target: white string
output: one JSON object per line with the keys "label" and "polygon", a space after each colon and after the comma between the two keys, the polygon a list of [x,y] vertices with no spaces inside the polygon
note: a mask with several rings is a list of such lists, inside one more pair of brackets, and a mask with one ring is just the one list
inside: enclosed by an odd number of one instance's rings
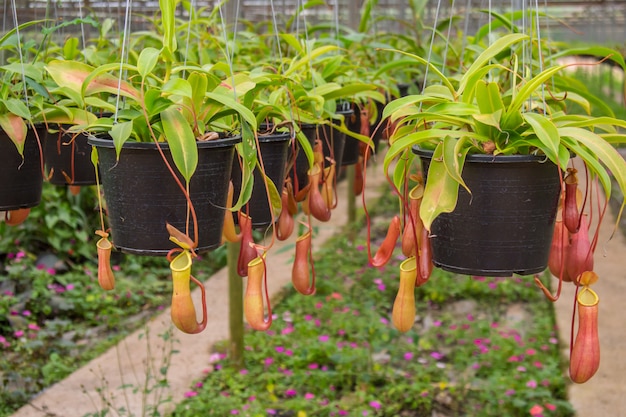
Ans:
{"label": "white string", "polygon": [[449,40],[446,42],[443,57],[441,72],[445,75],[445,71],[447,66],[446,64],[447,60],[447,56],[449,48],[449,41],[451,33],[452,25],[452,20],[454,13],[454,8],[455,0],[452,0],[450,8],[449,21],[447,34],[447,38],[445,39]]}
{"label": "white string", "polygon": [[277,51],[279,58],[281,72],[285,71],[284,70],[284,65],[282,52],[280,44],[280,40],[277,21],[276,19],[276,15],[275,11],[274,2],[273,0],[270,0],[270,4],[272,15],[272,21],[274,29],[274,34],[276,39]]}
{"label": "white string", "polygon": [[229,45],[228,36],[226,28],[225,18],[222,10],[221,3],[218,5],[218,9],[221,21],[224,38],[225,46],[226,57],[229,67],[231,74],[231,78],[234,98],[236,101],[237,97],[235,82],[235,78],[233,62],[234,58],[234,46],[236,41],[238,21],[240,1],[237,0],[236,5],[235,16],[233,40],[233,45],[232,52]]}
{"label": "white string", "polygon": [[84,25],[83,18],[83,14],[82,1],[78,1],[79,8],[79,12],[80,24],[81,32],[82,48],[86,48],[86,41]]}
{"label": "white string", "polygon": [[[185,67],[187,65],[190,43],[192,18],[195,10],[196,0],[191,0],[189,15],[187,34],[186,44],[185,51],[185,55],[183,61]],[[185,78],[186,72],[184,69],[183,74],[183,78]]]}
{"label": "white string", "polygon": [[467,45],[467,36],[469,29],[469,25],[471,9],[471,4],[472,0],[466,0],[466,9],[463,35],[459,66],[459,73],[461,73],[463,69],[465,52]]}
{"label": "white string", "polygon": [[122,40],[122,47],[120,63],[119,71],[120,73],[118,80],[117,92],[116,103],[116,110],[114,116],[114,123],[117,123],[117,118],[119,109],[120,101],[121,90],[123,69],[123,65],[126,59],[127,40],[130,32],[130,18],[132,6],[132,0],[126,0],[126,7],[124,25],[123,35]]}
{"label": "white string", "polygon": [[[425,69],[424,80],[421,91],[423,93],[426,87],[429,71],[429,67],[431,62],[434,42],[435,37],[436,33],[436,29],[438,22],[441,5],[441,0],[438,0],[437,5],[435,16],[435,20],[433,26],[431,37],[430,45],[427,57],[427,64]],[[420,104],[420,111],[421,109],[421,102]]]}
{"label": "white string", "polygon": [[[539,73],[543,72],[544,67],[543,62],[542,45],[542,41],[539,24],[539,4],[538,0],[535,0],[536,27],[537,39],[537,43],[538,47],[537,48],[538,52],[537,54],[539,62]],[[544,115],[547,111],[547,106],[545,98],[545,85],[543,82],[541,85],[542,97],[542,101],[544,109]]]}
{"label": "white string", "polygon": [[24,59],[22,51],[21,37],[17,15],[16,1],[12,0],[11,2],[13,17],[13,21],[15,26],[16,32],[17,42],[17,46],[21,69],[21,73],[23,88],[23,92],[27,108],[29,106],[29,102],[27,89],[26,84],[25,70]]}

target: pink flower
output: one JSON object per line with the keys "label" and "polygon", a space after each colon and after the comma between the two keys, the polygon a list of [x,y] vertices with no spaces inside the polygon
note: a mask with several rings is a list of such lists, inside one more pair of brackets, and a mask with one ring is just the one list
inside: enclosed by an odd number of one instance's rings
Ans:
{"label": "pink flower", "polygon": [[556,405],[550,403],[546,403],[545,406],[549,411],[555,411],[557,407],[556,406]]}
{"label": "pink flower", "polygon": [[348,414],[348,412],[344,410],[339,410],[338,415],[341,416],[347,416]]}
{"label": "pink flower", "polygon": [[320,366],[316,363],[312,363],[308,365],[308,368],[311,369],[318,369],[319,367]]}
{"label": "pink flower", "polygon": [[409,361],[413,359],[413,353],[411,352],[406,352],[404,355],[404,359],[407,361]]}
{"label": "pink flower", "polygon": [[285,395],[288,396],[292,397],[297,395],[297,391],[293,389],[289,389],[285,391]]}
{"label": "pink flower", "polygon": [[442,323],[440,320],[437,320],[433,321],[432,325],[435,327],[439,327],[443,324]]}
{"label": "pink flower", "polygon": [[285,348],[282,346],[278,346],[274,348],[277,353],[281,353],[284,352]]}
{"label": "pink flower", "polygon": [[67,291],[73,290],[75,288],[74,284],[67,284],[66,287],[65,287]]}
{"label": "pink flower", "polygon": [[286,351],[284,352],[286,356],[291,356],[293,355],[293,351],[289,349],[286,349],[288,350],[284,350]]}
{"label": "pink flower", "polygon": [[199,394],[195,391],[188,391],[184,393],[184,397],[187,398],[189,398],[197,396]]}
{"label": "pink flower", "polygon": [[247,369],[243,369],[238,372],[242,375],[244,375],[248,374],[248,370]]}
{"label": "pink flower", "polygon": [[195,387],[200,388],[204,387],[203,386],[203,382],[199,381],[201,382],[197,382],[195,385]]}
{"label": "pink flower", "polygon": [[535,380],[531,380],[527,382],[526,386],[530,388],[536,388],[538,384],[537,383]]}
{"label": "pink flower", "polygon": [[543,407],[537,404],[535,404],[530,410],[530,415],[533,416],[539,416],[541,415],[543,411]]}
{"label": "pink flower", "polygon": [[510,396],[514,395],[516,391],[514,389],[510,389],[505,391],[505,395]]}
{"label": "pink flower", "polygon": [[317,309],[321,309],[323,306],[324,305],[320,302],[319,302],[315,304],[315,308]]}
{"label": "pink flower", "polygon": [[27,317],[31,316],[31,312],[28,310],[24,310],[23,312],[22,310],[22,315],[26,317]]}
{"label": "pink flower", "polygon": [[273,358],[269,357],[264,360],[264,364],[266,367],[272,365],[274,361]]}
{"label": "pink flower", "polygon": [[517,369],[517,371],[522,372],[526,372],[526,368],[523,366],[519,366],[515,369]]}
{"label": "pink flower", "polygon": [[319,336],[318,340],[321,342],[327,342],[329,340],[329,336],[327,335],[323,335]]}
{"label": "pink flower", "polygon": [[536,350],[530,348],[526,350],[526,354],[530,356],[534,355],[536,354]]}
{"label": "pink flower", "polygon": [[304,321],[310,321],[314,318],[310,315],[309,314],[305,315],[304,319],[306,320]]}
{"label": "pink flower", "polygon": [[28,325],[28,329],[33,330],[40,330],[40,328],[37,324],[31,323],[29,324]]}
{"label": "pink flower", "polygon": [[537,361],[533,362],[533,365],[537,368],[541,369],[543,366],[541,362],[540,361]]}
{"label": "pink flower", "polygon": [[253,402],[257,399],[256,398],[255,396],[251,396],[246,400],[249,402]]}
{"label": "pink flower", "polygon": [[315,395],[311,393],[307,393],[309,392],[305,393],[304,397],[306,400],[310,400],[316,397],[315,396]]}
{"label": "pink flower", "polygon": [[444,356],[442,353],[438,352],[433,352],[429,355],[432,357],[437,360],[439,360],[443,358]]}
{"label": "pink flower", "polygon": [[237,415],[239,414],[239,410],[235,409],[232,409],[230,412],[231,415]]}
{"label": "pink flower", "polygon": [[20,330],[18,330],[14,332],[14,336],[17,338],[23,337],[24,335],[24,331]]}
{"label": "pink flower", "polygon": [[372,408],[376,409],[380,409],[382,404],[377,401],[372,401],[369,404]]}

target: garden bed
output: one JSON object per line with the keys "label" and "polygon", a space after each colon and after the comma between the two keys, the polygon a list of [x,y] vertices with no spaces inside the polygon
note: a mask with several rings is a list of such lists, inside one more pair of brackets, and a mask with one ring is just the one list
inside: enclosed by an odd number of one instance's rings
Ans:
{"label": "garden bed", "polygon": [[[467,277],[436,271],[429,282],[416,291],[418,316],[412,329],[403,335],[391,325],[391,310],[398,283],[398,267],[403,257],[398,254],[384,269],[368,267],[363,233],[354,243],[341,234],[316,255],[317,293],[307,298],[289,289],[274,311],[275,322],[269,332],[251,332],[246,335],[245,365],[242,370],[233,367],[223,350],[216,350],[211,364],[205,364],[207,377],[191,387],[174,413],[177,417],[202,415],[287,416],[321,415],[340,416],[497,416],[572,416],[573,410],[566,398],[566,385],[552,305],[529,277],[501,278]],[[384,216],[376,218],[376,224],[384,225],[388,220]],[[379,244],[385,232],[382,227],[377,233]]]}

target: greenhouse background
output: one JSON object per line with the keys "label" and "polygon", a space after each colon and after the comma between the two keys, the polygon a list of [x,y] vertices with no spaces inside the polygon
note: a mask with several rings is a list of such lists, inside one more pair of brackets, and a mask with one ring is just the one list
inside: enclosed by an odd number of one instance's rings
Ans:
{"label": "greenhouse background", "polygon": [[[591,42],[622,43],[626,35],[626,0],[538,0],[525,7],[536,7],[562,22],[564,26],[552,23],[548,32],[552,39],[575,42]],[[106,17],[117,18],[119,23],[124,17],[127,4],[131,4],[133,17],[140,26],[143,21],[140,16],[151,16],[158,8],[158,1],[148,1],[136,0],[130,1],[58,0],[54,1],[40,0],[24,0],[18,2],[17,13],[21,22],[48,17],[63,20],[69,20],[90,14],[100,18]],[[231,1],[224,5],[225,21],[234,22],[235,7],[240,9],[239,19],[254,22],[268,22],[272,17],[272,9],[280,20],[292,16],[297,7],[304,2],[297,0],[275,0],[272,6],[268,0],[243,0],[236,3]],[[425,8],[424,21],[433,22],[439,7],[440,19],[449,18],[451,9],[456,16],[461,16],[469,9],[487,9],[491,6],[494,11],[518,10],[525,6],[523,0],[461,0],[440,2],[428,0]],[[338,0],[324,5],[311,8],[306,14],[312,23],[316,21],[330,21],[337,1],[340,10],[339,17],[341,24],[358,27],[359,13],[363,0]],[[401,18],[411,11],[406,2],[402,0],[379,0],[375,13],[376,18]],[[379,30],[401,32],[402,28],[400,24],[382,20],[379,25]],[[217,1],[198,0],[190,2],[198,9],[215,7]],[[10,17],[9,1],[4,0],[3,27],[10,27],[11,23],[6,20]],[[475,17],[475,23],[479,25],[480,17]]]}

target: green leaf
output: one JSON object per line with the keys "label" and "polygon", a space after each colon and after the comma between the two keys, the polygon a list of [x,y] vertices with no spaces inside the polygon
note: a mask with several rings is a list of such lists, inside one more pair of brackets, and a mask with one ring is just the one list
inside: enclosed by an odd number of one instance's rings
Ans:
{"label": "green leaf", "polygon": [[[476,58],[472,64],[464,73],[458,88],[458,94],[462,95],[466,89],[472,92],[478,80],[473,78],[476,72],[481,70],[488,62],[498,54],[507,48],[516,43],[529,38],[527,35],[521,34],[508,34],[496,40]],[[468,82],[472,80],[472,83]]]}
{"label": "green leaf", "polygon": [[142,50],[137,61],[137,70],[142,78],[146,78],[146,76],[152,72],[156,66],[160,53],[160,51],[153,47],[149,47]]}
{"label": "green leaf", "polygon": [[27,134],[27,128],[26,124],[22,118],[14,114],[0,114],[0,128],[4,131],[14,144],[19,154],[23,157],[24,146]]}
{"label": "green leaf", "polygon": [[16,62],[0,67],[1,68],[10,72],[28,77],[38,82],[42,82],[42,70],[35,65],[27,63],[22,63]]}
{"label": "green leaf", "polygon": [[476,84],[476,102],[481,113],[486,114],[490,114],[504,110],[504,106],[498,84],[494,82],[488,82],[481,81]]}
{"label": "green leaf", "polygon": [[188,183],[196,169],[198,162],[198,152],[195,138],[192,130],[188,123],[180,111],[175,108],[171,107],[161,112],[161,117],[164,134],[169,145],[174,162],[179,171]]}
{"label": "green leaf", "polygon": [[241,104],[236,102],[231,95],[229,95],[211,92],[207,92],[206,97],[219,103],[236,112],[248,123],[253,130],[256,130],[257,128],[256,118],[249,108],[247,108]]}
{"label": "green leaf", "polygon": [[519,90],[508,107],[503,118],[503,129],[508,129],[510,118],[517,112],[519,112],[522,106],[539,88],[542,84],[559,72],[566,68],[566,64],[549,68],[543,71],[527,81]]}
{"label": "green leaf", "polygon": [[8,112],[21,118],[25,120],[31,120],[31,114],[28,108],[24,102],[18,99],[14,98],[9,98],[1,101],[5,106],[7,108]]}
{"label": "green leaf", "polygon": [[310,64],[308,63],[320,56],[330,52],[340,49],[336,46],[332,45],[325,45],[317,48],[308,53],[301,58],[297,60],[293,60],[289,68],[285,72],[284,76],[289,76],[293,74],[304,66]]}
{"label": "green leaf", "polygon": [[542,146],[541,149],[548,158],[555,163],[561,166],[564,171],[567,167],[567,161],[565,161],[565,166],[559,163],[559,151],[560,139],[559,132],[555,125],[546,117],[540,114],[530,112],[522,115],[531,128],[524,133],[534,133],[541,142]]}
{"label": "green leaf", "polygon": [[110,136],[112,137],[116,151],[116,157],[118,161],[119,159],[120,153],[125,142],[129,139],[132,132],[133,126],[133,121],[128,121],[113,125],[110,132]]}
{"label": "green leaf", "polygon": [[[576,140],[587,148],[601,162],[606,166],[615,179],[623,195],[626,195],[626,162],[619,152],[598,135],[594,133],[584,129],[568,127],[558,129],[561,136],[569,137]],[[610,183],[603,184],[607,198],[610,197],[611,187]],[[587,162],[587,158],[583,159]]]}
{"label": "green leaf", "polygon": [[441,213],[448,213],[453,211],[456,206],[458,199],[459,182],[455,181],[450,175],[443,160],[443,143],[439,143],[434,152],[429,168],[427,176],[423,199],[420,208],[420,216],[426,229],[430,232],[432,223]]}
{"label": "green leaf", "polygon": [[467,192],[471,194],[470,190],[465,183],[462,177],[462,172],[467,154],[469,150],[469,147],[464,146],[464,141],[447,136],[443,140],[443,149],[442,153],[443,157],[443,161],[448,174],[453,180],[457,182],[467,190]]}

